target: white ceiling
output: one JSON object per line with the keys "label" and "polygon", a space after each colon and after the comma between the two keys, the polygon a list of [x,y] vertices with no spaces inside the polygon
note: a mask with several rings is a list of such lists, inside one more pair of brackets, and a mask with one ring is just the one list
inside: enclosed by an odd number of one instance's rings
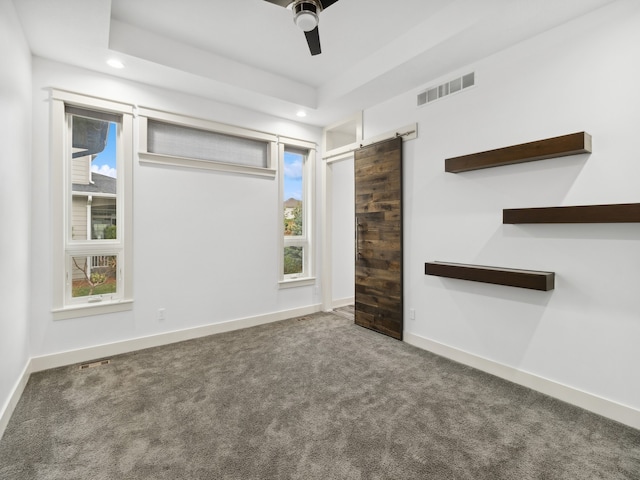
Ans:
{"label": "white ceiling", "polygon": [[[309,115],[301,121],[321,126],[336,122],[358,111],[409,90],[426,87],[434,79],[616,0],[341,0],[320,14],[321,55],[310,56],[303,33],[293,24],[291,11],[262,0],[13,0],[32,51],[35,55],[153,85],[182,91],[219,101],[235,104],[281,117],[299,120],[294,114],[301,108]],[[127,66],[121,70],[110,69],[105,61],[116,56]]]}

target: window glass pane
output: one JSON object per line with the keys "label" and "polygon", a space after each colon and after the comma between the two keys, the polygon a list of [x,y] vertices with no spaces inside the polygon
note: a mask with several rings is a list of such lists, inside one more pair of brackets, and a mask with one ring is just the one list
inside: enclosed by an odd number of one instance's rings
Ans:
{"label": "window glass pane", "polygon": [[115,199],[107,198],[94,198],[91,207],[91,229],[92,239],[117,239],[116,218],[116,203]]}
{"label": "window glass pane", "polygon": [[283,188],[284,196],[283,200],[284,208],[284,236],[299,236],[304,235],[303,174],[303,166],[306,154],[299,152],[287,150],[284,154]]}
{"label": "window glass pane", "polygon": [[117,269],[117,256],[113,255],[96,255],[92,256],[72,256],[71,261],[72,283],[72,298],[115,293],[117,289],[116,273]]}
{"label": "window glass pane", "polygon": [[292,246],[284,248],[284,274],[287,275],[295,274],[299,274],[303,273],[303,263],[304,247]]}
{"label": "window glass pane", "polygon": [[117,177],[117,122],[73,114],[71,118],[72,125],[71,182],[71,240],[115,239],[117,218],[116,211]]}
{"label": "window glass pane", "polygon": [[147,123],[147,149],[151,153],[233,164],[266,168],[268,157],[268,142],[255,140],[187,127],[165,123],[149,119]]}

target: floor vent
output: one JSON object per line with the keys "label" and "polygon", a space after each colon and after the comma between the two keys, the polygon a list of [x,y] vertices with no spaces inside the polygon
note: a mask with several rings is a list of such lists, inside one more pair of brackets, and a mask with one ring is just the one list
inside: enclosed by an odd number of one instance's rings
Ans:
{"label": "floor vent", "polygon": [[97,367],[110,364],[112,360],[108,359],[106,360],[102,360],[90,363],[80,365],[78,370],[83,370]]}
{"label": "floor vent", "polygon": [[449,95],[458,92],[475,85],[475,72],[473,72],[460,77],[459,77],[437,86],[432,87],[417,95],[417,105],[421,106]]}

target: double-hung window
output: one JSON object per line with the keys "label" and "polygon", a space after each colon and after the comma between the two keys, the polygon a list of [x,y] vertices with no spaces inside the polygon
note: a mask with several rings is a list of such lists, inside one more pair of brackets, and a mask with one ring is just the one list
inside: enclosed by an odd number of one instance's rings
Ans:
{"label": "double-hung window", "polygon": [[59,91],[52,91],[53,124],[52,129],[53,187],[54,201],[52,206],[54,229],[54,318],[69,318],[131,309],[132,293],[131,259],[132,249],[131,181],[132,161],[132,106]]}
{"label": "double-hung window", "polygon": [[313,179],[315,156],[315,144],[308,142],[280,137],[279,144],[281,199],[280,206],[282,231],[282,242],[280,250],[281,279],[280,286],[289,286],[314,283],[314,279],[313,216],[314,183]]}

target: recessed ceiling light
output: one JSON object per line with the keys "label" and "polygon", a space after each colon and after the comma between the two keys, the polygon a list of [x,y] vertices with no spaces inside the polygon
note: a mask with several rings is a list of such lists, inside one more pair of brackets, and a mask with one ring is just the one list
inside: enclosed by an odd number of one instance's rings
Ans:
{"label": "recessed ceiling light", "polygon": [[301,117],[306,117],[307,114],[306,113],[304,110],[299,110],[296,114],[297,116],[303,118]]}
{"label": "recessed ceiling light", "polygon": [[107,62],[108,65],[112,67],[117,69],[121,69],[124,68],[124,65],[120,60],[116,59],[109,59]]}

